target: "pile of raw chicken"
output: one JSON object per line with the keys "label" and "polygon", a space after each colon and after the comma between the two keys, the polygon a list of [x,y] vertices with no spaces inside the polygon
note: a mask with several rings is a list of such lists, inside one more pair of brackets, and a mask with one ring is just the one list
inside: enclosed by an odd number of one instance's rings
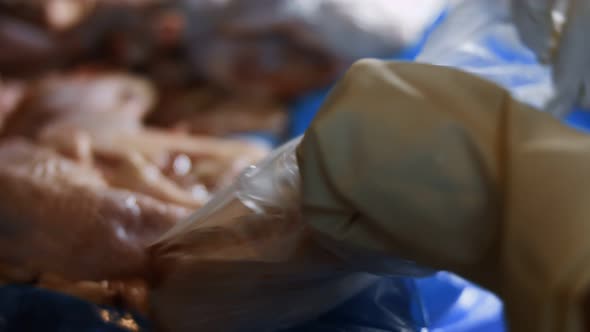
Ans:
{"label": "pile of raw chicken", "polygon": [[383,56],[392,54],[417,32],[395,26],[405,1],[378,0],[366,1],[334,0],[254,0],[250,1],[178,0],[47,0],[43,1],[0,1],[0,234],[0,280],[5,283],[28,283],[70,294],[101,304],[110,304],[146,312],[151,260],[145,248],[181,219],[204,204],[212,193],[228,184],[245,167],[263,158],[269,148],[229,136],[245,132],[264,131],[280,135],[285,126],[284,105],[300,94],[331,82],[355,59],[366,56]]}

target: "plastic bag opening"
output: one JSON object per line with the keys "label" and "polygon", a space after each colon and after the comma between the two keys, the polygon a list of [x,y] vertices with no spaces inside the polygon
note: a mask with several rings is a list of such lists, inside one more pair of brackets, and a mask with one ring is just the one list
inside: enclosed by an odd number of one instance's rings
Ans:
{"label": "plastic bag opening", "polygon": [[[342,251],[341,247],[336,248],[314,234],[302,219],[300,211],[300,177],[295,152],[299,138],[281,147],[260,163],[245,170],[232,186],[221,192],[191,217],[174,227],[151,247],[155,275],[151,302],[153,315],[160,329],[167,331],[272,331],[282,330],[304,323],[351,301],[364,290],[373,289],[360,298],[380,305],[387,298],[408,299],[409,285],[401,279],[385,278],[365,272],[374,270],[410,275],[417,271],[405,262],[361,266],[349,263],[359,261],[355,251]],[[415,326],[415,318],[408,306],[396,312],[387,312],[393,329]]]}
{"label": "plastic bag opening", "polygon": [[263,162],[246,170],[231,187],[220,193],[208,204],[189,219],[175,227],[152,247],[156,275],[152,301],[152,307],[156,321],[164,331],[274,331],[312,318],[331,309],[374,283],[378,277],[363,273],[356,273],[346,269],[339,259],[316,243],[302,221],[299,212],[299,174],[295,157],[296,139],[277,150]]}

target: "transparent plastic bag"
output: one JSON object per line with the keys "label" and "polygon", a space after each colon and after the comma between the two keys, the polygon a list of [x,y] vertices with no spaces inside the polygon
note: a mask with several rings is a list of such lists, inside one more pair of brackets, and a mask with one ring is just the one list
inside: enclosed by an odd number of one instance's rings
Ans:
{"label": "transparent plastic bag", "polygon": [[538,108],[558,112],[550,103],[555,93],[550,68],[538,62],[534,53],[523,44],[519,37],[517,29],[512,22],[510,4],[509,0],[490,1],[486,0],[455,0],[448,12],[446,19],[429,37],[416,61],[455,67],[480,76],[495,82],[509,90],[516,99]]}
{"label": "transparent plastic bag", "polygon": [[[299,200],[299,174],[295,154],[298,138],[277,150],[263,162],[246,170],[233,185],[217,195],[193,216],[172,229],[151,248],[156,273],[153,281],[152,308],[156,322],[163,331],[277,331],[313,319],[345,302],[382,279],[375,275],[360,272],[323,245],[304,224],[300,217]],[[404,330],[413,325],[410,315],[399,317],[394,314],[392,330]],[[410,274],[415,270],[401,263],[399,267],[387,265],[388,273]],[[378,302],[383,292],[376,292],[375,299]],[[388,292],[397,291],[393,286]]]}

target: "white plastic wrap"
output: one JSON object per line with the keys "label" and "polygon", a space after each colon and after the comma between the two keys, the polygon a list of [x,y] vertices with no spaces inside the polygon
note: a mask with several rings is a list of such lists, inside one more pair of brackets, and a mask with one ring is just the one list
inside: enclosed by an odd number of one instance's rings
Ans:
{"label": "white plastic wrap", "polygon": [[415,61],[455,67],[491,80],[510,90],[513,96],[519,100],[535,107],[548,110],[555,114],[560,114],[564,111],[558,106],[550,104],[555,92],[551,76],[551,69],[547,66],[539,63],[534,53],[521,42],[518,32],[513,22],[509,0],[456,0],[444,22],[432,33]]}

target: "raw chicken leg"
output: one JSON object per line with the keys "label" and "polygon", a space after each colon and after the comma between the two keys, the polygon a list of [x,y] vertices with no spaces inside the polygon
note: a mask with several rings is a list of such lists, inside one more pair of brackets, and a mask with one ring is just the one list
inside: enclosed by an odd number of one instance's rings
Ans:
{"label": "raw chicken leg", "polygon": [[72,280],[97,280],[136,277],[145,277],[147,260],[144,248],[181,218],[188,215],[189,209],[137,193],[110,188],[101,174],[92,169],[68,160],[51,151],[20,140],[12,140],[0,143],[0,182],[2,186],[0,193],[0,263],[12,266],[20,266],[35,273],[51,272]]}

